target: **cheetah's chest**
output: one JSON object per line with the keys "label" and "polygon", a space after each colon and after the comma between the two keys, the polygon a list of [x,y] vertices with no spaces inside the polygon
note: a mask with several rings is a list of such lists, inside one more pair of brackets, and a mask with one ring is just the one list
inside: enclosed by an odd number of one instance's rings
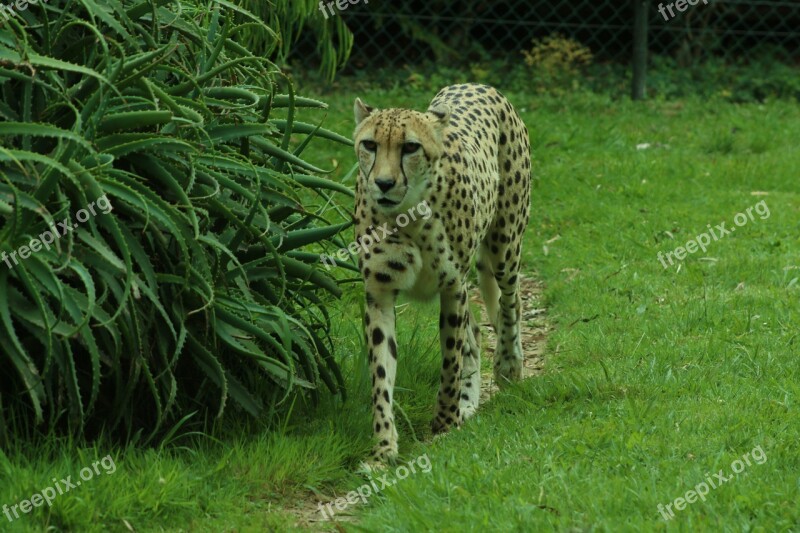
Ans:
{"label": "cheetah's chest", "polygon": [[448,241],[443,226],[437,225],[434,230],[418,238],[416,245],[419,251],[422,266],[416,278],[414,285],[408,292],[409,297],[419,300],[428,300],[450,287],[454,286],[459,278],[461,270],[454,260],[454,253]]}

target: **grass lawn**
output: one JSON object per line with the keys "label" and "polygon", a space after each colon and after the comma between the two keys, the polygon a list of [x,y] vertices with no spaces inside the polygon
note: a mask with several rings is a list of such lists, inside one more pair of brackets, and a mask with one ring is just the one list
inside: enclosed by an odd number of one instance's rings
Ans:
{"label": "grass lawn", "polygon": [[[17,502],[111,453],[117,471],[100,475],[44,507],[11,522],[0,514],[0,530],[139,531],[249,531],[294,528],[365,531],[710,530],[787,531],[800,529],[800,416],[800,336],[800,106],[785,101],[735,106],[722,100],[631,103],[588,94],[546,98],[507,92],[530,129],[537,182],[524,252],[526,273],[542,279],[550,324],[545,373],[502,391],[460,430],[431,442],[428,427],[434,406],[439,364],[436,305],[402,305],[399,312],[398,416],[403,463],[414,462],[417,473],[389,470],[387,479],[396,483],[368,501],[337,512],[339,525],[322,520],[317,508],[369,482],[355,470],[371,446],[369,386],[360,327],[361,293],[355,283],[334,312],[336,348],[350,386],[347,401],[325,399],[316,407],[297,402],[287,424],[266,436],[260,423],[221,428],[212,436],[183,437],[157,450],[123,449],[102,445],[76,450],[72,443],[52,440],[38,447],[21,446],[0,457],[0,505]],[[405,89],[357,92],[369,104],[424,107],[434,94]],[[326,127],[350,135],[354,90],[321,96],[332,106]],[[346,176],[355,159],[349,147],[330,153],[314,153],[313,161],[329,168],[337,161],[336,179]],[[705,252],[688,243],[713,230]]]}
{"label": "grass lawn", "polygon": [[[537,102],[522,95],[510,95],[530,127],[540,184],[534,195],[534,213],[527,238],[526,265],[547,283],[546,304],[555,327],[547,351],[547,372],[496,397],[474,421],[449,438],[411,452],[426,451],[433,465],[431,475],[415,475],[387,493],[385,503],[373,506],[362,521],[373,530],[430,530],[495,529],[504,531],[550,529],[632,531],[672,529],[788,531],[800,527],[799,422],[797,410],[800,370],[798,351],[800,252],[800,190],[798,186],[800,111],[795,103],[737,106],[721,102],[613,103],[598,99]],[[665,268],[658,258],[710,229],[720,238],[706,247]],[[687,493],[709,478],[715,484],[701,502]],[[735,462],[747,453],[751,465]]]}

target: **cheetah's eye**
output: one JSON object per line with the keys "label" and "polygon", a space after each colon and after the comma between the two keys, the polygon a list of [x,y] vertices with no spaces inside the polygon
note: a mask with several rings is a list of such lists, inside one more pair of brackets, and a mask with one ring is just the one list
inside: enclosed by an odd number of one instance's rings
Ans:
{"label": "cheetah's eye", "polygon": [[417,152],[421,147],[420,143],[410,142],[405,142],[402,147],[402,154],[412,154]]}
{"label": "cheetah's eye", "polygon": [[365,140],[361,143],[364,149],[370,152],[375,152],[377,149],[377,143],[373,141]]}

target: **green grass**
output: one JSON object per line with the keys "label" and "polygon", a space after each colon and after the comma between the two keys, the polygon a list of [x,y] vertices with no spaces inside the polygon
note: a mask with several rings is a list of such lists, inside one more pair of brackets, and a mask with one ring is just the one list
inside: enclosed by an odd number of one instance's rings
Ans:
{"label": "green grass", "polygon": [[[544,280],[549,318],[555,328],[548,341],[545,373],[500,393],[460,430],[431,442],[428,425],[433,412],[439,365],[435,306],[404,305],[399,312],[398,418],[404,462],[428,454],[432,471],[414,474],[369,500],[337,513],[357,520],[339,525],[346,530],[386,531],[569,530],[579,531],[720,530],[787,531],[800,527],[800,454],[798,325],[800,321],[800,197],[796,174],[800,164],[800,108],[789,102],[743,105],[703,100],[635,103],[582,94],[553,99],[508,93],[531,130],[537,183],[525,250],[525,271]],[[125,520],[139,531],[243,531],[291,528],[297,520],[313,529],[334,530],[313,509],[365,484],[356,467],[370,447],[369,377],[363,360],[359,287],[354,284],[336,308],[334,340],[350,390],[348,400],[327,398],[317,407],[296,402],[286,426],[267,433],[259,422],[217,429],[212,437],[188,436],[155,450],[123,449],[101,442],[92,449],[50,439],[38,446],[17,445],[0,457],[0,505],[14,503],[109,454],[116,458],[116,473],[97,477],[56,500],[51,511],[39,509],[11,524],[0,522],[0,530],[42,531],[49,525],[71,531],[127,530]],[[332,106],[326,127],[348,135],[353,128],[352,103],[357,94],[371,104],[423,107],[433,94],[396,91],[343,91],[323,96]],[[736,215],[764,199],[771,211],[674,266],[665,269],[656,258],[724,221],[730,228]],[[746,467],[740,475],[664,521],[657,510],[695,487],[759,445],[767,461]],[[334,152],[315,152],[311,161],[327,168],[339,163],[334,179],[346,177],[355,157],[344,146]]]}
{"label": "green grass", "polygon": [[[630,103],[591,98],[541,102],[511,94],[531,131],[538,183],[524,263],[547,283],[546,302],[555,330],[548,341],[547,373],[502,393],[460,431],[426,449],[433,464],[433,475],[407,479],[362,518],[366,529],[387,531],[446,530],[641,530],[678,529],[785,531],[800,524],[798,461],[798,300],[800,214],[796,170],[800,165],[800,151],[796,150],[800,113],[796,105],[777,102],[766,105],[738,106],[706,101]],[[735,215],[764,199],[771,216],[751,222],[667,270],[656,258],[724,221],[730,229]],[[683,510],[667,524],[657,510],[705,480],[707,473],[731,472],[731,462],[760,445],[767,458]],[[637,151],[636,145],[647,142],[666,146]]]}

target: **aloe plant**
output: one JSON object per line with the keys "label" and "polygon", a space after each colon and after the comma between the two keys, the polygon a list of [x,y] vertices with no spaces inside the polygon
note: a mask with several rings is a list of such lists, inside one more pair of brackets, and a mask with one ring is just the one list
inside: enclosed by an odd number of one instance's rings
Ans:
{"label": "aloe plant", "polygon": [[[221,416],[231,402],[254,417],[298,388],[315,394],[321,384],[340,393],[343,381],[329,349],[327,299],[340,293],[336,283],[319,268],[317,255],[300,248],[333,238],[344,226],[328,223],[318,211],[304,207],[303,199],[348,190],[318,175],[324,172],[302,158],[311,136],[349,143],[334,133],[294,120],[298,108],[325,109],[325,103],[296,96],[270,60],[252,53],[236,40],[243,31],[261,31],[267,40],[281,38],[257,16],[225,0],[83,0],[33,5],[0,27],[0,250],[18,261],[0,265],[0,417],[23,433],[41,424],[74,432],[115,431],[129,436],[144,430],[154,434],[197,410]],[[65,219],[77,222],[74,215],[104,197],[113,209],[90,217],[23,260],[21,248]]]}
{"label": "aloe plant", "polygon": [[280,42],[270,39],[262,32],[253,32],[246,35],[244,41],[252,51],[268,55],[277,53],[282,60],[289,56],[293,46],[303,30],[310,30],[315,38],[322,73],[330,79],[347,61],[353,46],[353,35],[341,16],[328,17],[323,13],[319,0],[288,0],[268,2],[261,0],[243,0],[243,5],[264,19],[272,27],[278,29],[282,37]]}

